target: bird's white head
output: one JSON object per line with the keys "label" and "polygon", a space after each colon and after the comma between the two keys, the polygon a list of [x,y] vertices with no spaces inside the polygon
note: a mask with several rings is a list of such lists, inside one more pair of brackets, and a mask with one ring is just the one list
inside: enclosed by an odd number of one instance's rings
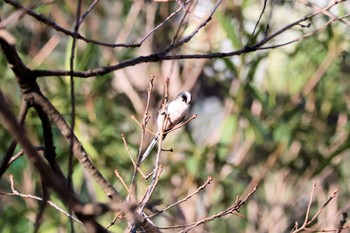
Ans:
{"label": "bird's white head", "polygon": [[188,105],[191,103],[192,99],[191,94],[189,92],[185,91],[186,92],[181,92],[176,98],[176,99],[180,99],[180,100]]}

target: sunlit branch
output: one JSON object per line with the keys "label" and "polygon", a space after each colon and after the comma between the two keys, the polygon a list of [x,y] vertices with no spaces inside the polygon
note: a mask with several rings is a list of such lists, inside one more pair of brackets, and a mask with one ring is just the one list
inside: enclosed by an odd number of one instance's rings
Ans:
{"label": "sunlit branch", "polygon": [[209,176],[205,183],[202,185],[195,191],[189,195],[182,199],[164,208],[156,213],[147,217],[151,218],[154,217],[168,210],[169,209],[174,207],[186,201],[192,197],[197,194],[202,190],[205,189],[206,186],[209,185],[213,178],[210,176]]}

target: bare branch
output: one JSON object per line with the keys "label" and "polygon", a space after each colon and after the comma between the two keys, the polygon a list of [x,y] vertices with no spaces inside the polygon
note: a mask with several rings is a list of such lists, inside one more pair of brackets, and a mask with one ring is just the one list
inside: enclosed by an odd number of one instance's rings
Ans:
{"label": "bare branch", "polygon": [[208,17],[201,23],[191,33],[187,36],[183,38],[176,43],[174,43],[170,45],[165,49],[161,53],[165,55],[177,48],[188,42],[203,28],[211,21],[212,17],[221,3],[222,1],[223,0],[218,0],[215,5]]}
{"label": "bare branch", "polygon": [[[70,36],[74,38],[75,34],[75,33],[62,27],[52,20],[46,17],[41,14],[35,12],[30,9],[23,6],[19,3],[12,0],[4,0],[4,1],[12,6],[17,9],[22,10],[27,14],[30,16],[54,29],[57,31],[62,33],[68,36]],[[90,43],[102,46],[115,48],[116,47],[124,47],[128,48],[139,47],[142,45],[140,44],[133,44],[115,43],[117,44],[103,42],[92,39],[87,38],[78,33],[77,32],[76,37],[76,38],[84,41],[88,43]]]}
{"label": "bare branch", "polygon": [[[126,141],[125,136],[126,135],[122,134],[122,139],[124,143],[124,145],[127,150],[129,157],[132,162],[134,166],[137,170],[137,172],[138,170],[145,179],[146,177],[142,171],[137,165],[134,160],[132,156],[128,145]],[[129,188],[126,188],[128,191],[129,193]]]}
{"label": "bare branch", "polygon": [[310,196],[306,212],[305,217],[305,219],[303,224],[298,230],[298,228],[294,231],[292,232],[295,233],[302,231],[307,225],[308,223],[308,220],[309,216],[312,203],[314,193],[316,189],[316,183],[314,183],[312,191],[310,195]]}
{"label": "bare branch", "polygon": [[258,49],[259,50],[265,50],[277,48],[285,46],[302,40],[312,36],[313,35],[320,31],[325,29],[326,28],[332,23],[339,20],[339,19],[343,19],[349,17],[350,15],[350,13],[341,17],[332,19],[327,22],[321,27],[303,35],[297,38],[290,40],[290,41],[279,44],[268,46],[264,46]]}
{"label": "bare branch", "polygon": [[347,26],[349,27],[350,25],[350,23],[342,18],[340,18],[336,16],[327,10],[322,9],[322,8],[315,4],[310,1],[302,0],[297,0],[305,5],[311,7],[314,11],[318,11],[330,18],[333,19],[337,20],[341,22]]}
{"label": "bare branch", "polygon": [[[24,194],[17,191],[14,186],[14,182],[13,175],[10,175],[10,177],[11,193],[1,192],[0,191],[0,195],[15,196],[20,196],[18,197],[33,199],[39,201],[43,201],[43,199],[37,196],[36,196],[29,194]],[[49,200],[48,199],[47,204],[48,204],[62,213],[68,217],[81,224],[83,224],[80,220],[73,216],[68,213],[53,202]]]}
{"label": "bare branch", "polygon": [[309,225],[315,221],[317,217],[321,214],[325,207],[337,196],[338,192],[338,190],[335,190],[329,198],[317,212],[312,218],[311,220],[307,222],[307,225]]}
{"label": "bare branch", "polygon": [[115,222],[119,219],[120,219],[124,218],[123,213],[121,210],[120,213],[119,211],[113,220],[106,228],[107,229],[108,229],[115,224]]}
{"label": "bare branch", "polygon": [[[141,125],[134,116],[131,117],[134,121],[138,123],[142,130],[141,132],[141,136],[139,148],[137,158],[137,163],[135,163],[128,148],[128,152],[134,166],[134,170],[131,179],[130,186],[129,190],[130,190],[126,199],[128,202],[130,198],[133,198],[135,202],[136,200],[136,187],[135,183],[138,170],[145,179],[146,177],[142,172],[138,165],[142,157],[142,150],[144,141],[145,133],[146,130],[149,131],[146,127],[148,123],[150,118],[149,113],[149,109],[151,97],[151,95],[154,83],[154,76],[151,76],[149,82],[149,86],[147,92],[147,97],[146,106],[143,117],[143,121]],[[127,147],[126,141],[124,141],[124,143]]]}
{"label": "bare branch", "polygon": [[[211,17],[209,17],[202,23],[188,36],[173,45],[170,46],[160,52],[152,54],[146,56],[142,56],[122,62],[118,64],[94,69],[87,71],[76,71],[72,74],[77,77],[84,78],[100,75],[104,75],[116,70],[122,69],[126,67],[133,66],[141,63],[156,62],[163,60],[173,60],[196,59],[210,59],[237,56],[243,54],[253,52],[259,50],[263,50],[280,47],[286,45],[293,43],[302,39],[302,37],[296,39],[279,45],[263,46],[284,32],[296,26],[298,26],[303,22],[307,21],[324,11],[329,11],[332,7],[347,0],[338,0],[340,1],[335,1],[321,10],[317,11],[306,16],[287,25],[268,36],[265,37],[254,45],[244,47],[238,50],[229,52],[201,54],[188,54],[166,55],[171,51],[187,42],[203,27],[210,21]],[[70,71],[55,70],[33,70],[33,74],[35,77],[54,76],[65,76],[70,75]],[[213,14],[221,1],[218,1],[212,12]],[[327,25],[337,20],[338,19],[331,19]],[[347,15],[343,17],[339,17],[340,19],[349,16]],[[316,31],[310,33],[316,33]],[[310,35],[304,37],[307,37],[311,35],[309,32]]]}
{"label": "bare branch", "polygon": [[218,218],[225,216],[229,214],[234,214],[234,215],[238,213],[240,209],[252,195],[256,192],[257,188],[256,185],[248,194],[242,201],[239,197],[239,195],[236,199],[233,205],[230,207],[218,213],[200,220],[191,224],[174,226],[172,227],[160,227],[160,229],[168,229],[181,228],[185,228],[185,229],[179,232],[184,233],[186,233],[192,229],[200,225]]}
{"label": "bare branch", "polygon": [[115,174],[117,178],[121,181],[125,189],[129,192],[129,189],[124,180],[121,176],[119,172],[117,171],[119,170],[115,170]]}
{"label": "bare branch", "polygon": [[166,211],[171,208],[180,204],[186,201],[192,197],[197,194],[202,190],[208,185],[209,185],[213,178],[210,176],[209,176],[205,183],[202,185],[195,191],[189,195],[182,199],[168,206],[163,209],[152,215],[148,216],[150,218],[154,217]]}
{"label": "bare branch", "polygon": [[80,26],[88,15],[92,10],[96,4],[97,4],[99,0],[94,0],[93,2],[89,7],[84,13],[81,18],[78,24],[78,26]]}
{"label": "bare branch", "polygon": [[187,124],[191,121],[197,118],[198,116],[198,114],[193,114],[190,118],[183,122],[182,122],[175,126],[170,130],[165,132],[167,134],[180,128]]}
{"label": "bare branch", "polygon": [[[17,142],[13,140],[12,140],[4,156],[3,155],[3,160],[1,161],[0,170],[0,179],[2,176],[6,171],[9,166],[14,160],[11,160],[12,157],[17,145]],[[21,126],[23,126],[24,121],[28,111],[29,106],[27,102],[22,99],[22,102],[19,115],[18,117],[18,121]],[[4,30],[0,30],[0,32],[2,31]],[[18,157],[20,156],[16,156],[14,157]]]}
{"label": "bare branch", "polygon": [[[76,17],[74,29],[73,39],[70,52],[71,52],[70,57],[70,64],[69,62],[70,71],[72,72],[74,71],[75,51],[77,39],[77,35],[79,30],[80,20],[81,10],[82,4],[82,0],[78,0],[76,10]],[[71,73],[70,78],[70,100],[71,114],[70,112],[71,118],[71,131],[71,135],[74,135],[75,123],[75,102],[76,104],[75,97],[75,88],[74,77]],[[74,138],[70,136],[69,145],[68,170],[67,181],[68,179],[68,187],[73,190],[73,178],[72,180],[73,172],[73,168],[74,146]],[[72,221],[70,221],[70,223],[71,231],[74,232],[74,225]],[[69,211],[71,214],[71,209],[69,206]]]}
{"label": "bare branch", "polygon": [[[116,48],[118,47],[131,48],[135,48],[139,47],[156,31],[161,27],[170,19],[178,13],[182,9],[181,7],[171,14],[161,23],[153,29],[146,35],[139,40],[138,42],[134,43],[109,43],[96,40],[88,38],[78,33],[74,33],[74,32],[64,28],[52,20],[39,13],[36,12],[29,8],[25,7],[19,3],[15,1],[11,0],[5,0],[5,2],[9,4],[15,8],[24,11],[24,13],[34,18],[40,22],[43,23],[57,31],[77,39],[82,40],[88,43],[94,44],[106,47]],[[83,15],[79,21],[78,26],[80,26],[96,4],[97,4],[98,0],[94,0],[94,1]],[[187,0],[185,5],[192,1],[193,0]]]}
{"label": "bare branch", "polygon": [[[162,144],[162,140],[160,140],[158,140],[158,149],[156,157],[155,165],[154,165],[152,181],[148,187],[140,206],[141,213],[142,213],[154,190],[158,182],[159,177],[161,172],[162,172],[162,167],[160,161],[160,157]],[[166,112],[166,108],[168,101],[169,92],[168,89],[170,81],[168,77],[164,83],[164,98],[161,112]],[[164,127],[167,121],[168,115],[164,115],[164,117],[162,117],[162,123],[161,121],[162,129],[158,136],[161,139],[163,138],[164,132]]]}
{"label": "bare branch", "polygon": [[255,35],[256,30],[259,25],[261,21],[261,19],[263,15],[265,12],[266,7],[267,3],[267,0],[264,0],[263,7],[261,11],[258,19],[255,25],[252,34],[251,32],[251,36],[247,44],[249,47],[249,45],[254,37]]}
{"label": "bare branch", "polygon": [[[74,139],[74,154],[78,159],[84,169],[86,169],[89,173],[100,186],[107,196],[113,199],[114,203],[119,210],[123,210],[130,222],[140,225],[149,232],[159,232],[159,230],[147,221],[144,221],[144,217],[129,208],[127,203],[120,197],[118,192],[114,188],[102,175],[91,162],[86,152],[74,134],[72,135],[70,128],[62,116],[47,99],[43,96],[35,79],[32,75],[32,71],[24,65],[18,54],[14,44],[10,44],[7,40],[8,36],[4,33],[5,29],[0,29],[0,45],[8,62],[16,76],[17,80],[22,92],[24,100],[33,103],[42,109],[57,126],[63,135],[69,141],[72,136]],[[75,195],[72,195],[71,190],[67,190],[62,187],[66,187],[66,181],[60,176],[55,176],[43,161],[29,141],[25,134],[10,111],[5,101],[1,91],[0,92],[0,113],[6,123],[5,126],[15,139],[21,144],[29,159],[38,170],[45,181],[69,205],[74,205],[73,211],[82,218],[89,210],[88,218],[83,218],[87,225],[91,227],[91,231],[96,230],[106,231],[94,219],[94,213],[102,213],[109,209],[105,205],[101,205],[91,208],[91,205],[84,205],[80,204]]]}
{"label": "bare branch", "polygon": [[313,188],[311,192],[310,197],[306,211],[304,223],[299,228],[298,222],[295,222],[294,228],[293,228],[291,232],[293,233],[297,233],[306,230],[308,225],[312,224],[323,211],[326,206],[337,196],[337,190],[333,192],[333,193],[329,198],[322,206],[313,217],[309,220],[310,211],[314,194],[314,193],[316,189],[316,183],[314,183]]}
{"label": "bare branch", "polygon": [[[19,158],[25,154],[23,153],[25,153],[23,149],[20,150],[20,151],[13,156],[10,160],[7,165],[8,167],[15,161]],[[35,147],[38,151],[44,151],[44,147],[42,146],[39,146]]]}
{"label": "bare branch", "polygon": [[[62,71],[40,70],[33,70],[33,74],[35,77],[52,76],[62,76],[73,75],[77,77],[85,77],[85,78],[94,76],[99,75],[103,75],[111,72],[116,70],[146,62],[156,62],[162,60],[175,60],[167,56],[168,53],[181,46],[189,41],[204,27],[211,21],[213,15],[217,9],[220,4],[222,0],[218,0],[216,4],[212,10],[210,15],[196,28],[187,36],[175,43],[170,45],[166,48],[160,52],[146,56],[142,56],[120,63],[116,65],[108,66],[103,67],[88,71]],[[11,1],[13,0],[6,0]]]}
{"label": "bare branch", "polygon": [[341,233],[341,232],[344,228],[344,226],[347,221],[348,214],[345,212],[343,214],[342,212],[342,217],[340,221],[339,226],[336,232],[337,233]]}
{"label": "bare branch", "polygon": [[[146,35],[137,42],[139,44],[141,44],[147,39],[157,30],[161,27],[174,16],[180,11],[183,9],[181,6],[179,8],[168,16],[158,25],[154,28]],[[193,0],[188,0],[183,4],[185,5],[192,1]]]}
{"label": "bare branch", "polygon": [[[84,206],[80,202],[72,193],[69,189],[67,190],[65,183],[51,172],[49,167],[46,165],[28,139],[22,128],[18,124],[15,118],[4,100],[4,96],[0,90],[0,114],[3,125],[4,125],[14,138],[22,147],[26,153],[30,161],[33,165],[39,172],[42,178],[48,185],[55,190],[55,191],[60,197],[66,203],[73,208],[80,217],[84,216],[81,211],[84,210]],[[101,230],[102,233],[104,230],[92,217],[88,217],[81,220],[95,230]]]}
{"label": "bare branch", "polygon": [[[145,128],[143,129],[153,135],[155,135],[157,134],[153,132],[149,129],[144,127],[144,124],[139,122],[138,121],[135,117],[133,114],[130,118],[136,122],[140,127],[141,128]],[[148,124],[148,120],[152,117],[148,116],[148,114],[147,112],[147,122]],[[140,154],[141,149],[139,152]]]}

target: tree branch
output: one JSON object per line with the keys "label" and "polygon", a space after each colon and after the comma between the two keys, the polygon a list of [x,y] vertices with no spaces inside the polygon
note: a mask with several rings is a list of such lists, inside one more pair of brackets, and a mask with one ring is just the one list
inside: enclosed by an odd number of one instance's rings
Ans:
{"label": "tree branch", "polygon": [[[3,0],[7,3],[19,10],[23,10],[26,14],[34,18],[40,22],[56,30],[57,31],[74,38],[75,34],[73,32],[62,27],[52,20],[46,17],[39,13],[34,12],[30,9],[23,6],[19,3],[15,1],[11,0]],[[136,44],[130,43],[132,44],[116,43],[117,44],[103,42],[92,39],[87,38],[82,35],[78,33],[75,38],[85,41],[85,42],[94,44],[102,46],[114,48],[119,47],[132,48],[139,47],[142,45],[140,44]]]}
{"label": "tree branch", "polygon": [[[4,156],[0,166],[0,179],[2,176],[6,171],[8,167],[9,162],[10,162],[17,145],[17,142],[14,140],[12,140],[10,145]],[[28,103],[22,99],[22,102],[18,119],[19,124],[23,127],[23,124],[29,108]]]}
{"label": "tree branch", "polygon": [[[204,26],[210,21],[211,17],[209,17],[196,28],[192,33],[175,44],[169,46],[162,51],[145,56],[140,56],[114,65],[97,68],[86,71],[74,71],[73,75],[80,78],[85,78],[107,74],[113,71],[143,63],[156,62],[164,60],[175,60],[198,59],[212,59],[236,56],[260,50],[264,50],[279,47],[299,41],[301,38],[297,39],[278,45],[274,45],[262,47],[272,40],[286,31],[296,26],[299,26],[301,23],[311,19],[324,11],[329,11],[332,7],[347,0],[334,1],[334,2],[322,9],[297,20],[283,27],[270,35],[265,37],[253,45],[247,46],[235,51],[225,52],[218,52],[203,54],[186,54],[166,55],[171,51],[177,48],[187,42]],[[33,74],[35,77],[54,76],[66,76],[71,75],[71,71],[59,70],[33,70]],[[345,17],[340,17],[331,20],[330,23],[338,20]],[[212,12],[212,15],[215,11],[217,6],[215,6]],[[219,4],[220,0],[216,3]]]}
{"label": "tree branch", "polygon": [[[31,70],[25,66],[20,58],[14,45],[15,40],[10,40],[11,36],[0,24],[0,45],[10,66],[15,74],[23,95],[23,99],[29,103],[34,104],[41,108],[56,125],[68,141],[73,138],[73,146],[74,154],[82,165],[100,186],[105,193],[118,205],[120,210],[123,210],[131,223],[140,225],[149,232],[159,232],[158,228],[146,221],[144,221],[144,217],[129,208],[125,201],[108,181],[102,175],[91,162],[86,152],[74,134],[71,134],[71,129],[61,115],[47,99],[43,96]],[[59,177],[54,176],[50,173],[51,169],[48,168],[24,134],[22,129],[18,125],[15,119],[12,119],[12,114],[9,110],[4,101],[4,97],[1,95],[2,100],[0,106],[2,113],[6,121],[5,125],[16,140],[22,145],[23,149],[32,162],[38,169],[47,184],[49,184],[68,205],[75,205],[71,207],[77,214],[84,213],[79,216],[85,218],[85,226],[94,230],[99,229],[100,225],[95,220],[89,217],[87,219],[85,215],[86,208],[80,204],[77,204],[78,200],[69,192],[63,187],[67,187],[65,181]],[[106,211],[105,205],[104,208],[97,209],[94,211]],[[102,232],[106,229],[102,228]]]}
{"label": "tree branch", "polygon": [[84,206],[66,187],[65,183],[63,182],[51,173],[51,169],[46,165],[30,142],[23,130],[10,110],[1,91],[0,92],[0,114],[2,122],[5,127],[18,143],[20,144],[27,155],[29,160],[33,165],[39,172],[43,180],[59,195],[61,199],[75,210],[77,215],[81,217],[81,219],[84,223],[88,225],[87,229],[91,232],[97,232],[97,230],[101,230],[101,232],[104,232],[104,228],[96,222],[94,218],[85,216],[81,210],[84,210]]}

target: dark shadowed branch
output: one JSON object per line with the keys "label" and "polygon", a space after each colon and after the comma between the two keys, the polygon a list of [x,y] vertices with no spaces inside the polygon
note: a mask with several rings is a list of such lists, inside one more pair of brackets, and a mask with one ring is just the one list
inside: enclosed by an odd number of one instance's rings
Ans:
{"label": "dark shadowed branch", "polygon": [[[92,163],[81,144],[74,134],[72,136],[71,130],[64,118],[42,94],[39,87],[36,82],[35,78],[33,78],[31,70],[26,67],[18,55],[13,41],[8,41],[8,34],[4,34],[5,29],[0,29],[0,44],[8,62],[16,76],[23,95],[24,100],[31,104],[35,104],[36,108],[40,108],[57,127],[66,138],[68,142],[73,138],[73,152],[81,164],[89,173],[109,197],[126,213],[130,222],[139,224],[150,232],[158,232],[158,229],[148,222],[140,215],[135,212],[125,207],[126,203],[123,199],[110,183],[105,179]],[[77,207],[76,204],[80,202],[68,191],[61,187],[67,187],[67,181],[62,177],[53,175],[43,162],[35,149],[27,139],[18,125],[15,119],[12,119],[11,114],[5,104],[3,99],[1,103],[5,125],[11,133],[15,140],[21,144],[23,149],[37,168],[41,174],[46,184],[50,184],[56,193],[57,192],[68,205],[78,216],[81,211],[81,217],[85,218],[82,211],[86,209],[80,204]],[[86,228],[99,229],[99,225],[94,219],[89,217],[84,223]],[[100,212],[105,212],[107,208],[101,209],[95,209]]]}
{"label": "dark shadowed branch", "polygon": [[[1,161],[0,170],[0,179],[2,176],[6,171],[10,162],[12,157],[13,157],[15,149],[17,145],[17,142],[13,140],[12,140],[6,152],[3,157],[3,160]],[[27,102],[22,100],[22,102],[19,115],[18,118],[17,118],[20,125],[23,126],[24,120],[27,113],[29,107]]]}

